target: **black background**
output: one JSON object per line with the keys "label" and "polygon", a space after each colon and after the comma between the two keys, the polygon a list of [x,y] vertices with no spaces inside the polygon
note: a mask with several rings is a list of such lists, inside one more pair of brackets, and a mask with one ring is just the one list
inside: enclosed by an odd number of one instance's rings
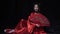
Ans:
{"label": "black background", "polygon": [[[11,28],[11,29],[15,28],[15,27],[18,23],[20,20],[20,19],[24,18],[22,19],[27,19],[27,18],[32,11],[33,11],[33,7],[35,0],[2,0],[2,4],[1,2],[2,6],[2,9],[1,7],[2,11],[0,12],[1,16],[0,19],[1,17],[0,21],[1,25],[0,23],[1,28],[0,32],[1,30],[1,34],[6,34],[2,31],[7,28]],[[51,23],[51,28],[50,26],[49,31],[54,32],[56,34],[58,33],[59,34],[60,29],[59,28],[60,20],[59,22],[60,19],[59,12],[56,8],[56,2],[58,1],[54,0],[55,1],[49,0],[37,0],[38,4],[39,2],[40,4],[41,11],[40,12],[46,16],[50,21]]]}

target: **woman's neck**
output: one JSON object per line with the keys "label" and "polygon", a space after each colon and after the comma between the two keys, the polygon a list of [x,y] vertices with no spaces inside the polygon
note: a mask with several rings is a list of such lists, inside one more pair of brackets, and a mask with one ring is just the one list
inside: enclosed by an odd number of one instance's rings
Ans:
{"label": "woman's neck", "polygon": [[40,12],[36,11],[34,12],[38,13]]}

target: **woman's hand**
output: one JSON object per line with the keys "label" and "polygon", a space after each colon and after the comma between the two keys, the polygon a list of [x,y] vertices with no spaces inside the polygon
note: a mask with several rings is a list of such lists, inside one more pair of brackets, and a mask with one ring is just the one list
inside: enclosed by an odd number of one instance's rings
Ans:
{"label": "woman's hand", "polygon": [[39,27],[41,26],[39,24],[31,23],[31,24],[36,26]]}
{"label": "woman's hand", "polygon": [[14,29],[5,29],[4,32],[9,33],[11,33],[15,31]]}
{"label": "woman's hand", "polygon": [[34,24],[38,27],[40,27],[40,25],[38,24]]}
{"label": "woman's hand", "polygon": [[36,26],[39,27],[41,26],[39,24],[31,23],[31,24]]}

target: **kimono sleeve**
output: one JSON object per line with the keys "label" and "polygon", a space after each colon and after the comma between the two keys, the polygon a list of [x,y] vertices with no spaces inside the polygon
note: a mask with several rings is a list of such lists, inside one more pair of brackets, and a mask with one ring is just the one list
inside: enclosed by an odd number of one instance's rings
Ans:
{"label": "kimono sleeve", "polygon": [[41,23],[41,26],[50,26],[50,22],[47,17],[42,14],[40,14],[41,16],[41,21],[40,19]]}

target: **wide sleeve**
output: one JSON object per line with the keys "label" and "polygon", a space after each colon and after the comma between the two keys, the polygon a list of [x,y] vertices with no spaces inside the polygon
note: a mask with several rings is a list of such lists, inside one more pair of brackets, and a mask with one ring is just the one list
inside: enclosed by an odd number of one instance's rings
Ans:
{"label": "wide sleeve", "polygon": [[41,26],[50,26],[50,22],[47,17],[42,14],[40,14],[40,18]]}
{"label": "wide sleeve", "polygon": [[21,19],[15,28],[17,29],[20,28],[27,27],[27,20],[23,19]]}
{"label": "wide sleeve", "polygon": [[23,19],[22,18],[15,28],[15,33],[21,33],[25,31],[27,26],[27,20]]}

